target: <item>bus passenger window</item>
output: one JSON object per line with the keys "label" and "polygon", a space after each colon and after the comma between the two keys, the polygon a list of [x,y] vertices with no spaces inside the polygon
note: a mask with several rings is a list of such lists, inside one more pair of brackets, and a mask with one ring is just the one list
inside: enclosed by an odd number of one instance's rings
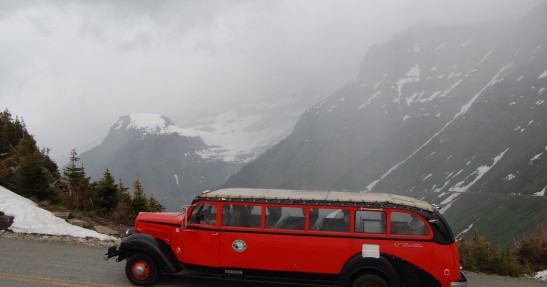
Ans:
{"label": "bus passenger window", "polygon": [[334,209],[318,208],[316,209],[310,209],[310,230],[325,231],[348,232],[350,231],[350,210],[344,209]]}
{"label": "bus passenger window", "polygon": [[222,208],[222,225],[225,226],[250,227],[255,228],[259,228],[261,225],[261,216],[262,212],[260,206],[244,205],[240,205],[224,204]]}
{"label": "bus passenger window", "polygon": [[201,204],[194,208],[194,209],[190,218],[189,224],[190,223],[196,224],[211,225],[216,225],[216,206],[213,204]]}
{"label": "bus passenger window", "polygon": [[286,207],[280,207],[270,206],[266,208],[266,228],[276,229],[305,230],[305,216],[302,208]]}
{"label": "bus passenger window", "polygon": [[393,212],[391,215],[391,234],[404,235],[415,235],[424,236],[429,234],[428,230],[425,223],[418,217],[409,213]]}
{"label": "bus passenger window", "polygon": [[379,211],[357,211],[356,213],[355,232],[366,233],[386,234],[386,217],[385,212]]}

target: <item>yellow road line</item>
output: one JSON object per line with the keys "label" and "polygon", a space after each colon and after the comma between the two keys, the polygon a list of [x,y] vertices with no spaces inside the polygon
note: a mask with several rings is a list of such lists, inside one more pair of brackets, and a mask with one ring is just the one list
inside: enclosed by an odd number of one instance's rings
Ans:
{"label": "yellow road line", "polygon": [[63,286],[86,287],[92,287],[96,286],[101,287],[119,287],[122,285],[101,284],[93,283],[89,283],[60,279],[56,278],[35,276],[22,274],[10,273],[0,273],[0,279],[5,279],[13,281],[32,283],[37,283],[50,285],[57,286]]}

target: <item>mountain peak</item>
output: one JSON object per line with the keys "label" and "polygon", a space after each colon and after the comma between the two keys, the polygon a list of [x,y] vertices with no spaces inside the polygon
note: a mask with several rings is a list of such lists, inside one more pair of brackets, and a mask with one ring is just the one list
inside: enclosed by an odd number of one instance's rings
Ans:
{"label": "mountain peak", "polygon": [[139,113],[137,114],[132,114],[120,117],[118,121],[112,126],[111,130],[133,130],[141,132],[144,135],[160,135],[177,134],[188,137],[196,137],[198,136],[195,130],[191,129],[183,129],[176,127],[170,119],[164,116],[157,114]]}

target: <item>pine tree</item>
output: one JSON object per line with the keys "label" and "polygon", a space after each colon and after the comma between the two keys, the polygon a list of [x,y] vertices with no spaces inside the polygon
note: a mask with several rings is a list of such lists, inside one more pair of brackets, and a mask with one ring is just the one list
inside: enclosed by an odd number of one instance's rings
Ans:
{"label": "pine tree", "polygon": [[153,195],[150,195],[148,203],[150,213],[151,212],[161,212],[165,211],[165,207],[158,201],[155,199]]}
{"label": "pine tree", "polygon": [[57,164],[51,159],[49,155],[50,149],[48,148],[43,148],[41,151],[42,156],[44,160],[43,164],[46,169],[47,169],[49,174],[51,178],[51,182],[53,182],[57,181],[60,177],[59,169]]}
{"label": "pine tree", "polygon": [[77,156],[77,152],[73,149],[70,155],[70,161],[69,165],[64,168],[63,174],[66,178],[68,182],[68,200],[67,205],[73,209],[79,210],[80,208],[87,210],[93,207],[93,192],[90,185],[90,178],[86,177],[85,170],[83,166],[78,167],[77,162],[81,159]]}
{"label": "pine tree", "polygon": [[139,180],[137,179],[134,183],[134,194],[132,203],[132,207],[134,214],[138,214],[140,212],[145,212],[149,210],[148,201],[148,200],[144,192],[141,184]]}
{"label": "pine tree", "polygon": [[124,186],[124,185],[120,178],[118,185],[117,193],[117,197],[118,201],[116,207],[112,216],[115,221],[121,223],[126,224],[130,224],[134,221],[134,217],[132,215],[132,200],[131,196],[128,191],[128,188]]}
{"label": "pine tree", "polygon": [[58,202],[59,199],[56,192],[50,187],[49,182],[50,177],[48,171],[44,166],[44,159],[41,153],[36,147],[34,140],[30,137],[26,137],[21,141],[16,150],[16,154],[18,158],[18,164],[14,174],[14,190],[23,195],[24,196],[34,198],[38,200],[47,200],[53,202]]}
{"label": "pine tree", "polygon": [[102,214],[112,214],[118,202],[117,194],[118,188],[111,173],[107,168],[104,173],[102,178],[95,184],[95,189],[97,197],[96,201],[100,209]]}
{"label": "pine tree", "polygon": [[58,173],[56,164],[52,161],[46,153],[47,149],[40,151],[37,146],[33,136],[29,134],[23,120],[17,117],[13,119],[7,108],[4,112],[0,113],[0,184],[17,193],[27,197],[31,197],[38,200],[46,200],[52,202],[57,202],[59,198],[57,193],[52,187],[53,182],[58,178]]}
{"label": "pine tree", "polygon": [[18,118],[14,119],[7,109],[4,112],[0,113],[0,184],[18,193],[15,186],[15,170],[17,169],[21,155],[16,154],[16,150],[20,143],[25,138],[29,138],[30,136],[26,130],[24,123],[18,120]]}

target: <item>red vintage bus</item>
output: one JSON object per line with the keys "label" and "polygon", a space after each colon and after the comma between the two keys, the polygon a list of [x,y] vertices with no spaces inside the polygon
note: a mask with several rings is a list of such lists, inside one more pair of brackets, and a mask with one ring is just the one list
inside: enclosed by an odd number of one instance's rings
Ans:
{"label": "red vintage bus", "polygon": [[446,221],[434,206],[422,201],[400,195],[327,191],[309,191],[236,188],[205,192],[194,199],[192,205],[184,207],[182,213],[142,213],[137,217],[134,228],[119,246],[110,247],[104,259],[117,256],[117,261],[127,259],[125,271],[130,282],[138,286],[154,284],[159,274],[170,273],[262,282],[294,283],[313,286],[392,287],[432,287],[467,286],[466,279],[460,269],[459,257],[454,237]]}

